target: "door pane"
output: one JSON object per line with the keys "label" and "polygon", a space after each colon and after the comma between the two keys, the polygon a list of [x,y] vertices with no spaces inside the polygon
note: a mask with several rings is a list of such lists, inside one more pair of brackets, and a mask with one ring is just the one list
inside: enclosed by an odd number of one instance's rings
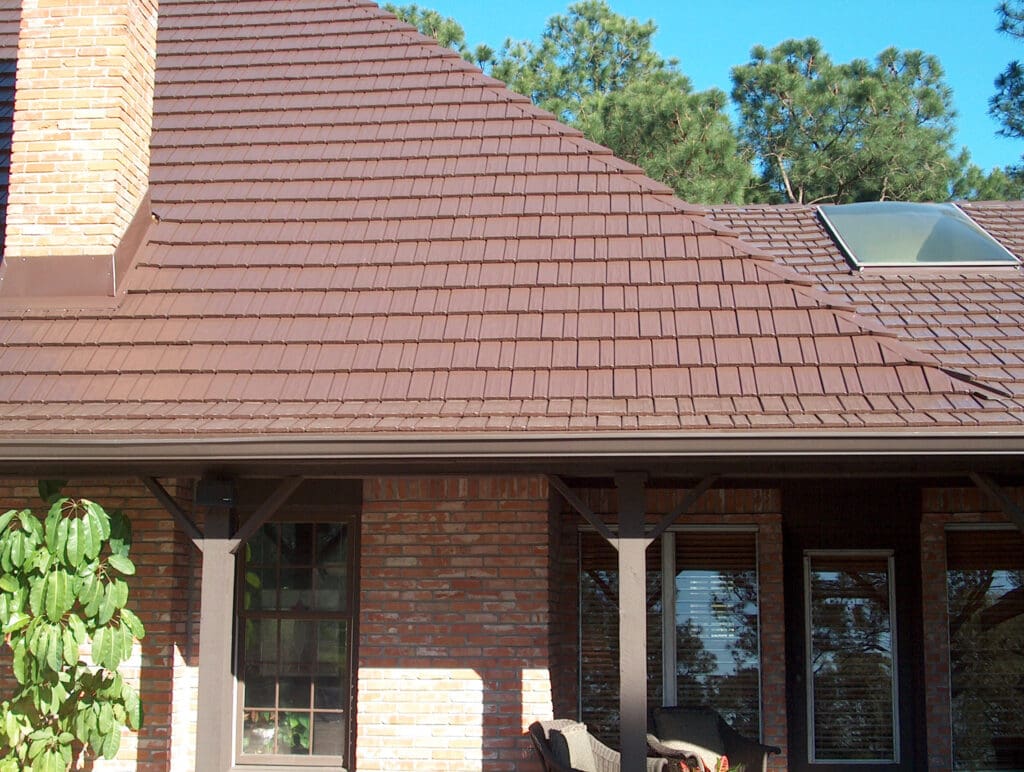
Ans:
{"label": "door pane", "polygon": [[868,554],[814,555],[807,557],[808,610],[809,718],[812,761],[898,761],[896,753],[895,672],[894,625],[892,613],[891,559],[888,555]]}

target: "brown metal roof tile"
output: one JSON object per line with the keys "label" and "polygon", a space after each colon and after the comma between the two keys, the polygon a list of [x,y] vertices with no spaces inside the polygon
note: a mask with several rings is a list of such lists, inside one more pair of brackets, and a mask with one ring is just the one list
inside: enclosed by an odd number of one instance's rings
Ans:
{"label": "brown metal roof tile", "polygon": [[[903,364],[927,358],[867,332],[865,319],[880,318],[993,379],[1008,377],[1008,364],[1024,362],[1024,334],[1013,337],[1023,307],[1015,284],[997,278],[905,282],[902,287],[850,275],[808,208],[766,207],[709,212],[674,201],[667,190],[534,108],[368,4],[338,6],[299,0],[284,9],[269,0],[250,0],[243,15],[235,5],[211,0],[201,5],[168,0],[162,4],[151,187],[161,221],[151,233],[151,247],[126,279],[126,296],[113,318],[55,311],[4,322],[0,360],[32,374],[0,376],[0,417],[34,399],[55,431],[214,433],[457,430],[611,430],[850,426],[867,424],[837,398],[877,388],[872,425],[999,423],[1011,412],[1005,407],[982,408],[972,395],[952,402],[953,382],[933,367]],[[703,217],[710,213],[791,265],[785,270]],[[935,402],[901,402],[904,389],[923,389]],[[828,286],[835,300],[799,282]],[[185,399],[211,407],[179,411]],[[68,372],[55,386],[43,373]],[[99,401],[82,413],[86,395]],[[819,367],[819,358],[844,367]]]}

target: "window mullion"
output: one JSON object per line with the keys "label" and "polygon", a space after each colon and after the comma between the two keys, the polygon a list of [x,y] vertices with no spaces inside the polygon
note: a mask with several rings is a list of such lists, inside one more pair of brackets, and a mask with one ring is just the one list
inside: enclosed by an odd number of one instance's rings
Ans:
{"label": "window mullion", "polygon": [[676,669],[677,665],[675,608],[676,604],[676,590],[675,583],[676,565],[675,532],[668,530],[661,536],[662,590],[663,601],[662,618],[662,657],[663,705],[674,706],[678,704]]}

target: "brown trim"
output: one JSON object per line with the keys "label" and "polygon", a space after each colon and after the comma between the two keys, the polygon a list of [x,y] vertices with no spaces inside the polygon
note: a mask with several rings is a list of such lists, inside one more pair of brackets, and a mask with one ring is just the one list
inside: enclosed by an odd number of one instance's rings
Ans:
{"label": "brown trim", "polygon": [[185,534],[191,539],[201,551],[203,535],[198,527],[156,479],[151,477],[143,477],[142,482],[149,491],[172,517]]}
{"label": "brown trim", "polygon": [[993,500],[1007,517],[1016,525],[1018,529],[1024,532],[1024,511],[990,476],[976,472],[971,472],[969,476],[976,486]]}
{"label": "brown trim", "polygon": [[207,511],[203,547],[201,582],[200,642],[197,709],[196,768],[213,772],[230,769],[232,761],[233,714],[234,692],[230,687],[232,670],[235,572],[235,556],[230,552],[235,543],[229,536],[231,532],[230,510],[217,508]]}
{"label": "brown trim", "polygon": [[236,531],[233,538],[237,540],[237,544],[231,549],[232,554],[237,554],[238,549],[244,544],[270,519],[276,514],[289,498],[302,483],[304,478],[300,476],[285,477],[275,490],[263,503]]}
{"label": "brown trim", "polygon": [[575,493],[572,489],[568,486],[556,475],[548,475],[547,479],[550,486],[556,490],[562,498],[596,530],[603,538],[610,542],[614,539],[614,535],[603,519],[592,511]]}
{"label": "brown trim", "polygon": [[79,306],[110,305],[116,296],[122,280],[146,242],[153,220],[150,195],[147,191],[121,241],[112,254],[88,255],[51,255],[24,257],[5,256],[0,267],[0,307],[43,307],[51,309],[60,300]]}
{"label": "brown trim", "polygon": [[618,553],[619,609],[620,734],[622,772],[642,772],[646,769],[647,687],[647,642],[646,549],[653,542],[645,534],[646,476],[640,472],[617,473],[615,480],[618,497],[619,536],[609,541]]}
{"label": "brown trim", "polygon": [[648,539],[657,539],[674,524],[682,516],[688,514],[697,501],[718,479],[718,475],[709,475],[699,482],[696,486],[689,490],[679,505],[661,519],[659,523],[647,533]]}
{"label": "brown trim", "polygon": [[456,461],[464,467],[467,460],[580,459],[723,457],[747,460],[760,457],[867,457],[1010,456],[1024,455],[1024,432],[1018,431],[936,432],[817,432],[655,433],[633,432],[557,434],[413,434],[315,436],[300,434],[273,437],[189,438],[92,438],[76,436],[0,440],[0,462],[89,461],[128,463],[174,462],[179,461],[264,462],[276,464],[282,461]]}

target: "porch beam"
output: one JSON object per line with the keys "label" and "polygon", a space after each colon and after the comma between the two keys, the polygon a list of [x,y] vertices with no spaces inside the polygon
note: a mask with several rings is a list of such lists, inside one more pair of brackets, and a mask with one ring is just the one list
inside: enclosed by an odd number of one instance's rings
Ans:
{"label": "porch beam", "polygon": [[988,475],[977,472],[970,472],[969,476],[976,486],[998,504],[1003,513],[1016,525],[1018,529],[1024,532],[1024,510]]}
{"label": "porch beam", "polygon": [[619,536],[609,540],[618,552],[619,587],[620,725],[621,772],[646,772],[647,686],[647,654],[646,549],[653,542],[645,533],[645,489],[646,475],[639,473],[624,473],[615,475],[618,497],[619,519]]}
{"label": "porch beam", "polygon": [[195,523],[169,494],[159,481],[152,477],[142,477],[141,479],[144,485],[171,516],[188,537],[195,543],[198,548],[202,549],[203,534]]}
{"label": "porch beam", "polygon": [[548,474],[547,478],[550,486],[554,488],[573,509],[577,512],[604,538],[610,542],[614,540],[614,535],[602,518],[593,512],[558,476]]}
{"label": "porch beam", "polygon": [[231,550],[232,555],[237,554],[238,550],[270,519],[274,516],[296,489],[301,485],[305,478],[301,476],[283,478],[271,495],[263,503],[239,528],[232,538],[237,542]]}
{"label": "porch beam", "polygon": [[234,730],[234,694],[232,674],[232,633],[234,614],[235,570],[235,539],[231,538],[231,510],[215,507],[206,514],[206,538],[202,539],[203,548],[201,582],[200,635],[196,751],[196,770],[225,771],[231,767]]}
{"label": "porch beam", "polygon": [[648,534],[649,538],[653,540],[658,538],[682,516],[688,514],[701,496],[719,479],[719,475],[709,475],[703,479],[693,488],[689,490],[684,498],[677,507],[662,518]]}

